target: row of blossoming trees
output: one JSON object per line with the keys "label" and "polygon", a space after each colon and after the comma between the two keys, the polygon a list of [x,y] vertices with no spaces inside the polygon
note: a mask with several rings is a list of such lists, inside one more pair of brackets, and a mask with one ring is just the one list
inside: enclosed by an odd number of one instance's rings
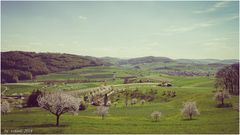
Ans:
{"label": "row of blossoming trees", "polygon": [[[78,98],[72,96],[62,92],[56,92],[52,93],[48,93],[41,96],[39,96],[38,101],[40,107],[43,108],[51,113],[56,116],[56,126],[59,126],[59,120],[61,115],[67,112],[69,112],[73,114],[77,114],[79,110],[79,106],[81,105],[82,100]],[[198,110],[195,102],[186,102],[185,104],[184,102],[183,108],[181,111],[184,116],[190,119],[192,119],[193,116],[196,115],[200,114]],[[100,115],[104,120],[104,117],[108,114],[109,106],[109,105],[103,103],[99,106],[97,106],[97,114]],[[158,121],[161,115],[161,112],[156,111],[151,114],[151,115],[154,121]]]}

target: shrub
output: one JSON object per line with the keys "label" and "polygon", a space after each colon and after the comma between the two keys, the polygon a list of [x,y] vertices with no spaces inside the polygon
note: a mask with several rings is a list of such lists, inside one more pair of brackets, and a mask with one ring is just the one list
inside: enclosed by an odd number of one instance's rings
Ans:
{"label": "shrub", "polygon": [[155,120],[155,122],[159,121],[159,120],[161,116],[161,112],[155,111],[152,113],[151,112],[151,116],[154,122]]}
{"label": "shrub", "polygon": [[79,111],[86,110],[88,106],[87,105],[84,101],[82,101],[80,102]]}
{"label": "shrub", "polygon": [[224,100],[228,98],[231,98],[230,94],[228,92],[224,91],[220,91],[216,92],[214,96],[214,100],[219,101],[220,101],[222,106],[224,105]]}
{"label": "shrub", "polygon": [[36,90],[38,91],[33,91],[29,97],[27,101],[27,106],[30,107],[38,107],[39,106],[38,103],[37,98],[43,94],[40,90]]}
{"label": "shrub", "polygon": [[167,91],[167,96],[171,96],[171,91]]}
{"label": "shrub", "polygon": [[199,115],[200,114],[198,110],[195,102],[185,102],[183,105],[183,110],[182,108],[181,112],[184,116],[189,118],[191,120],[194,115]]}
{"label": "shrub", "polygon": [[133,105],[137,103],[137,99],[135,98],[134,97],[131,101],[131,105]]}
{"label": "shrub", "polygon": [[9,112],[11,112],[10,105],[7,100],[3,100],[1,106],[1,113],[4,115],[8,113]]}
{"label": "shrub", "polygon": [[140,102],[143,106],[145,102],[145,101],[143,98]]}
{"label": "shrub", "polygon": [[176,96],[176,92],[175,91],[171,91],[171,97],[175,97]]}
{"label": "shrub", "polygon": [[97,114],[102,117],[102,121],[104,118],[108,113],[109,107],[103,106],[98,106],[97,109]]}

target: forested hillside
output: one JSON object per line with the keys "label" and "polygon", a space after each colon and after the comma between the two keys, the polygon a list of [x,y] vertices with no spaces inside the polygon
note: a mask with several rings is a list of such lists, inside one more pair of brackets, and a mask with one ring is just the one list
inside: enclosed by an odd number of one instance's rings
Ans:
{"label": "forested hillside", "polygon": [[33,78],[37,75],[41,75],[56,72],[68,70],[76,69],[88,66],[96,66],[103,65],[103,62],[99,59],[94,57],[86,56],[81,56],[69,54],[51,53],[42,53],[28,52],[16,51],[13,51],[9,52],[2,52],[1,55],[1,82],[17,82],[20,80],[28,80]]}

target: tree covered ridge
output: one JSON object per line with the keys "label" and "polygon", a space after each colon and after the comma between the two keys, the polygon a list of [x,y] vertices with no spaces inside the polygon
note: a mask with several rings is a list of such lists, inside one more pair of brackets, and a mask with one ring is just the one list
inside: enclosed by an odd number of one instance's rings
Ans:
{"label": "tree covered ridge", "polygon": [[14,51],[11,51],[7,52],[1,52],[1,82],[18,82],[18,80],[26,80],[34,78],[37,75],[41,75],[50,73],[54,72],[58,72],[68,70],[76,69],[88,66],[99,66],[104,64],[103,61],[97,58],[88,56],[82,56],[69,54],[53,53],[38,53],[32,52]]}

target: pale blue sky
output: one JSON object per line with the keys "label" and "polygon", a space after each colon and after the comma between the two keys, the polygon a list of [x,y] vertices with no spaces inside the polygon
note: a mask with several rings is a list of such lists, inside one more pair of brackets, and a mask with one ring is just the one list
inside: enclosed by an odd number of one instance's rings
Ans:
{"label": "pale blue sky", "polygon": [[145,56],[163,56],[173,58],[207,58],[230,59],[239,57],[239,17],[238,12],[239,5],[237,1],[233,2],[219,2],[217,1],[207,2],[116,2],[41,2],[2,2],[1,8],[2,42],[1,47],[2,51],[19,50],[25,51],[70,53],[74,54],[95,56],[99,57],[106,56],[125,58]]}

